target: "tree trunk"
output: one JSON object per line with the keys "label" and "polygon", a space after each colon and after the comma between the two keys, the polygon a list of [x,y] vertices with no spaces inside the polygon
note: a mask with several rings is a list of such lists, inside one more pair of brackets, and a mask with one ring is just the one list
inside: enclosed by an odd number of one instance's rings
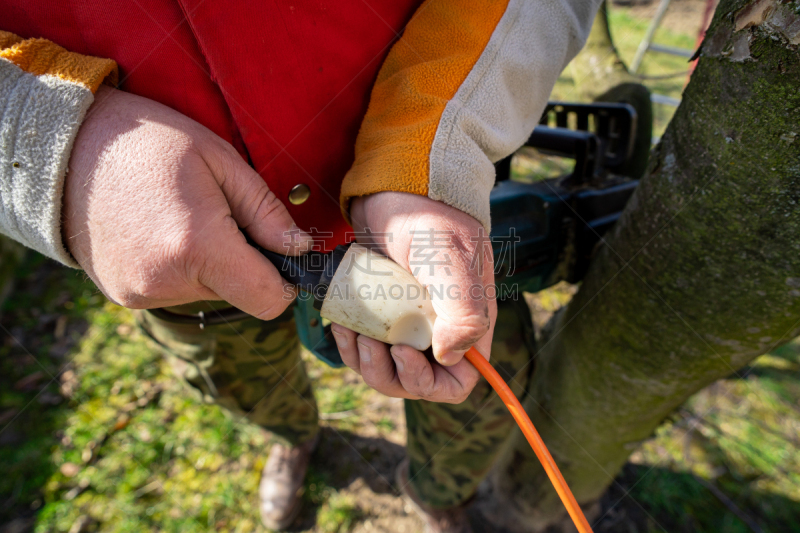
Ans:
{"label": "tree trunk", "polygon": [[[550,324],[551,335],[536,354],[536,369],[526,407],[579,502],[588,504],[599,498],[639,443],[650,436],[667,415],[698,390],[800,334],[800,32],[800,5],[776,0],[722,0],[708,33],[697,68],[661,144],[653,151],[647,173],[620,220],[599,250],[576,298]],[[525,440],[518,434],[495,470],[493,485],[495,498],[483,506],[485,514],[511,528],[534,531],[563,517],[563,507]]]}

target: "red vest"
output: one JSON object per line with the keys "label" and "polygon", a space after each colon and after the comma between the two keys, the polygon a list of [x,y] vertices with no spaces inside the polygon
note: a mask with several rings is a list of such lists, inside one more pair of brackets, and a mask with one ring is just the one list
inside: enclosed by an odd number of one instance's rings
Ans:
{"label": "red vest", "polygon": [[[274,0],[270,1],[176,0],[86,1],[0,0],[0,29],[28,38],[44,37],[75,53],[114,59],[120,67],[120,89],[161,102],[199,122],[236,147],[287,206],[296,223],[303,229],[334,233],[330,236],[315,234],[329,248],[343,242],[349,227],[341,216],[338,200],[341,182],[353,161],[355,140],[378,71],[391,46],[422,0],[369,1],[361,0]],[[307,184],[312,194],[301,206],[288,202],[289,191],[297,184]]]}

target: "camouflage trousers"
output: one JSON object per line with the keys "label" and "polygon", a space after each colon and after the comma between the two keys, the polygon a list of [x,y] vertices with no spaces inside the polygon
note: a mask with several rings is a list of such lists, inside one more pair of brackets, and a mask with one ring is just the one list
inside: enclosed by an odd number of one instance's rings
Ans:
{"label": "camouflage trousers", "polygon": [[[291,308],[279,318],[268,322],[252,319],[200,329],[196,326],[164,322],[145,312],[136,312],[137,321],[146,334],[160,346],[173,369],[203,401],[216,403],[235,414],[244,416],[293,446],[313,437],[318,430],[318,414],[310,380],[300,357],[300,347]],[[486,381],[482,379],[465,402],[455,405],[418,401],[405,401],[408,437],[407,450],[410,461],[409,479],[418,495],[431,507],[446,508],[463,503],[472,497],[489,470],[515,425],[508,411]],[[533,338],[532,322],[523,300],[500,304],[492,351],[491,362],[519,398],[525,393],[532,370]],[[197,313],[200,309],[208,310],[209,301],[169,309],[182,314]]]}

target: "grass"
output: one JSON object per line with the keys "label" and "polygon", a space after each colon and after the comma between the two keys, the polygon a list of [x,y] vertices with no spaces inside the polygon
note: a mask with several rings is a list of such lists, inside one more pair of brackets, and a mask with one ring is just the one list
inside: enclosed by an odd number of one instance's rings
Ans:
{"label": "grass", "polygon": [[668,531],[752,531],[755,527],[764,532],[800,531],[800,431],[800,340],[796,340],[755,360],[750,366],[696,394],[658,430],[656,437],[642,445],[630,459],[641,482],[630,494],[657,516]]}
{"label": "grass", "polygon": [[[17,271],[16,287],[3,305],[0,351],[0,473],[0,531],[73,532],[206,531],[261,532],[255,494],[270,442],[269,435],[189,396],[133,326],[129,312],[109,304],[80,273],[59,268],[30,253]],[[696,394],[639,447],[603,501],[605,516],[597,532],[800,532],[800,341],[796,341],[759,358],[738,373]],[[391,488],[392,471],[403,453],[404,431],[402,405],[370,391],[353,372],[331,369],[306,356],[322,414],[344,416],[323,421],[323,438],[305,483],[303,511],[295,531],[342,532],[354,530],[419,531],[421,526]],[[612,14],[612,26],[623,57],[630,60],[646,25],[617,9]],[[573,290],[562,285],[530,299],[538,323],[569,300]],[[650,53],[642,71],[651,75],[687,68],[684,60]],[[684,79],[647,83],[660,93],[679,97]],[[661,31],[656,38],[661,43],[691,48],[694,38]],[[657,106],[658,128],[663,129],[672,110]],[[568,91],[570,81],[562,78],[556,91]]]}
{"label": "grass", "polygon": [[[33,255],[20,270],[20,280],[3,310],[3,325],[7,332],[1,354],[0,416],[4,417],[0,442],[0,522],[21,524],[35,531],[260,531],[255,493],[270,441],[263,432],[187,395],[161,359],[134,328],[129,312],[106,302],[79,274],[53,267]],[[621,520],[630,531],[753,532],[800,532],[800,388],[800,339],[754,361],[751,366],[695,395],[637,450],[604,501],[605,516],[597,531],[615,531]],[[305,485],[302,531],[343,532],[382,516],[382,500],[398,503],[390,524],[402,518],[413,521],[389,487],[376,487],[392,474],[390,468],[377,476],[369,472],[390,454],[390,467],[403,452],[399,446],[387,453],[384,446],[402,442],[401,406],[370,391],[349,372],[331,369],[308,359],[323,414],[357,410],[353,416],[325,422],[327,451],[317,456]],[[573,291],[563,284],[530,299],[538,320],[567,302]]]}
{"label": "grass", "polygon": [[362,514],[359,509],[355,504],[352,496],[335,493],[327,499],[320,510],[317,516],[317,527],[326,533],[335,533],[349,531]]}
{"label": "grass", "polygon": [[[229,416],[216,406],[199,403],[171,374],[169,367],[134,327],[130,312],[107,302],[81,274],[60,268],[31,253],[17,272],[16,287],[3,306],[4,343],[0,350],[0,470],[0,524],[15,528],[8,531],[115,531],[263,531],[258,518],[256,493],[261,471],[270,446],[269,436],[254,426]],[[352,432],[389,436],[403,430],[397,405],[370,390],[350,371],[331,369],[306,354],[308,370],[316,382],[321,413],[339,413],[382,402],[388,406],[325,424],[337,434],[330,436],[328,447],[347,446],[336,437]],[[339,493],[358,459],[350,457],[335,467],[326,468],[326,459],[319,460],[306,483],[307,530],[325,532],[348,531],[363,512],[355,503],[357,491]],[[355,454],[380,458],[369,441]],[[332,452],[329,460],[336,463],[338,454]],[[52,332],[62,328],[60,339]]]}

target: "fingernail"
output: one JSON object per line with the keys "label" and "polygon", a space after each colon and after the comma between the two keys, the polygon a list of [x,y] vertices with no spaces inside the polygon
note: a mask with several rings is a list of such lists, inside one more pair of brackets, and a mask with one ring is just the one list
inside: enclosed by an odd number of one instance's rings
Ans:
{"label": "fingernail", "polygon": [[464,355],[467,351],[449,351],[437,358],[440,363],[445,366],[451,366],[457,363]]}
{"label": "fingernail", "polygon": [[339,348],[346,348],[348,345],[347,336],[339,332],[332,328],[331,330],[334,336],[336,343]]}
{"label": "fingernail", "polygon": [[390,352],[395,362],[396,367],[398,372],[403,372],[404,368],[404,361],[403,357],[398,354],[398,350],[394,349],[397,347],[393,346],[390,348]]}
{"label": "fingernail", "polygon": [[360,358],[362,362],[370,362],[371,358],[371,351],[369,347],[365,345],[358,341],[358,350]]}

